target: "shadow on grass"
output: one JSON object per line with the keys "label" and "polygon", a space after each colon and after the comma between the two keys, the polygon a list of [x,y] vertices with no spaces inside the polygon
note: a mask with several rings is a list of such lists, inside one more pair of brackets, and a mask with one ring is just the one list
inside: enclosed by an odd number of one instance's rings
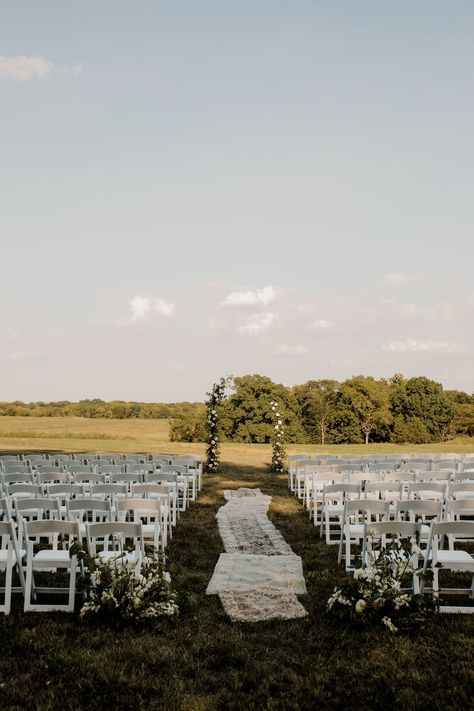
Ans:
{"label": "shadow on grass", "polygon": [[[393,637],[383,628],[360,630],[335,626],[324,614],[325,601],[336,583],[345,577],[336,563],[337,547],[327,547],[297,501],[287,491],[286,477],[272,475],[265,468],[224,465],[221,474],[206,477],[202,495],[179,521],[169,548],[169,566],[180,595],[181,615],[176,624],[165,624],[160,631],[124,629],[120,631],[84,625],[77,615],[22,613],[18,600],[10,619],[0,619],[3,651],[0,659],[1,709],[180,709],[187,710],[214,709],[468,709],[472,702],[472,665],[474,620],[470,618],[437,618],[415,637]],[[204,595],[222,546],[215,517],[217,509],[224,504],[223,488],[257,487],[274,497],[269,514],[296,553],[302,555],[308,593],[300,599],[309,613],[307,619],[247,624],[232,624],[223,612],[217,597]]]}

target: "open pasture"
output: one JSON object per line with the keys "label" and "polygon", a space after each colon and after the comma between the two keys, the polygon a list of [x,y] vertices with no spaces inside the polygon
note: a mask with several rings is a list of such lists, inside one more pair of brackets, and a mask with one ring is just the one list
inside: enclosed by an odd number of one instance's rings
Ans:
{"label": "open pasture", "polygon": [[[0,421],[0,451],[7,452],[61,451],[72,452],[86,451],[145,452],[171,451],[178,453],[193,452],[204,456],[205,446],[201,443],[169,442],[169,420],[121,419],[93,419],[73,417],[17,417],[1,416]],[[371,444],[363,445],[288,445],[288,453],[306,452],[310,453],[323,452],[341,455],[351,453],[357,454],[411,452],[443,452],[474,453],[474,438],[459,438],[447,442],[424,445]],[[263,466],[271,461],[271,445],[226,442],[221,445],[222,461],[231,464],[247,466]]]}

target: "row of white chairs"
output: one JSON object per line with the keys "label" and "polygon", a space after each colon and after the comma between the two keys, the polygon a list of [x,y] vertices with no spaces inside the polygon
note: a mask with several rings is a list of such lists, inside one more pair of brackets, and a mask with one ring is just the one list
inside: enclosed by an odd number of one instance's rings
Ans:
{"label": "row of white chairs", "polygon": [[337,457],[333,455],[321,455],[313,457],[306,454],[298,454],[288,456],[288,486],[293,493],[297,487],[297,482],[307,470],[318,466],[333,467],[335,471],[347,473],[356,471],[374,473],[382,473],[388,471],[419,471],[442,470],[474,472],[474,455],[467,455],[463,458],[459,455],[445,455],[437,459],[421,457],[404,457],[403,455],[378,458],[368,455],[362,458]]}
{"label": "row of white chairs", "polygon": [[452,483],[465,483],[474,482],[474,472],[454,472],[446,470],[425,472],[411,472],[389,471],[381,473],[347,472],[338,472],[332,471],[326,467],[320,467],[317,471],[313,469],[298,478],[295,493],[309,511],[311,516],[313,492],[320,490],[325,483],[360,483],[364,489],[369,483],[375,486],[383,483],[390,484],[401,482],[405,490],[410,483],[422,483],[437,482],[448,486]]}
{"label": "row of white chairs", "polygon": [[[8,615],[12,588],[12,571],[16,566],[20,579],[20,589],[25,594],[25,610],[73,609],[76,568],[69,561],[68,554],[57,548],[58,536],[72,531],[76,540],[87,540],[89,551],[93,553],[88,532],[96,525],[114,527],[133,524],[140,525],[140,540],[147,541],[164,554],[169,538],[180,514],[186,510],[192,500],[187,480],[175,473],[162,474],[156,471],[154,479],[159,479],[159,484],[154,481],[121,483],[93,481],[77,483],[64,482],[49,484],[7,483],[5,495],[0,502],[0,534],[2,538],[0,552],[0,568],[6,571],[5,602],[1,609]],[[63,567],[70,571],[69,599],[67,604],[36,603],[34,599],[39,592],[55,593],[55,589],[43,590],[35,586],[33,576],[36,564],[41,569],[56,570]],[[32,545],[40,535],[49,538],[51,552],[43,548],[34,554]],[[108,551],[107,540],[102,540],[103,550]]]}
{"label": "row of white chairs", "polygon": [[[155,548],[158,541],[161,522],[160,501],[140,499],[118,501],[116,521],[109,507],[106,511],[105,502],[95,502],[104,504],[102,510],[93,509],[96,516],[102,519],[83,523],[72,514],[72,521],[53,517],[46,519],[21,519],[21,533],[6,500],[0,500],[0,512],[4,513],[0,524],[0,536],[2,544],[0,551],[0,570],[5,571],[4,601],[0,606],[0,611],[10,614],[12,592],[24,593],[24,611],[50,611],[55,610],[74,611],[76,588],[76,575],[81,566],[76,555],[70,555],[70,546],[74,541],[85,542],[90,555],[117,559],[117,565],[124,561],[140,566],[145,556],[145,545],[148,540]],[[39,586],[35,579],[35,573],[56,571],[65,569],[69,575],[68,587]],[[39,602],[38,595],[46,593],[50,596],[58,593],[67,594],[67,602]],[[18,572],[20,585],[14,588],[12,584],[14,569]],[[124,514],[132,514],[137,520],[123,521]],[[142,523],[144,518],[152,522]]]}
{"label": "row of white chairs", "polygon": [[0,493],[7,495],[14,491],[20,491],[21,486],[44,486],[58,484],[82,486],[87,489],[93,484],[124,484],[130,490],[133,485],[143,483],[158,483],[175,482],[178,490],[186,500],[194,501],[202,487],[202,474],[198,468],[184,465],[163,465],[159,467],[144,467],[140,465],[130,465],[124,470],[118,465],[105,465],[105,469],[82,465],[73,471],[62,471],[57,466],[26,471],[10,471],[0,474]]}
{"label": "row of white chairs", "polygon": [[79,465],[93,465],[97,466],[112,465],[148,465],[153,463],[157,465],[168,464],[187,464],[199,469],[202,476],[202,462],[200,456],[194,453],[177,455],[168,453],[158,454],[124,454],[110,453],[102,454],[88,453],[66,454],[62,453],[40,454],[26,454],[20,455],[0,455],[0,470],[5,472],[9,469],[24,466],[36,468],[47,466],[57,466],[68,469],[73,469]]}

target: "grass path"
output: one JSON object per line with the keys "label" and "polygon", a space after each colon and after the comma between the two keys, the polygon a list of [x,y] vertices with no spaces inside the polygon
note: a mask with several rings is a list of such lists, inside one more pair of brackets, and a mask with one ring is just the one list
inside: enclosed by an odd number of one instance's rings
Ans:
{"label": "grass path", "polygon": [[[362,632],[336,627],[324,616],[325,601],[343,575],[336,563],[336,549],[323,544],[296,500],[287,493],[286,478],[270,475],[264,467],[225,465],[222,475],[207,477],[201,497],[178,523],[169,551],[170,570],[180,594],[181,614],[177,624],[157,632],[106,629],[86,626],[75,616],[64,614],[23,613],[17,606],[8,620],[1,618],[0,701],[1,709],[157,709],[194,711],[212,709],[436,709],[443,710],[471,708],[473,687],[474,617],[439,616],[415,637],[392,637],[384,628]],[[296,553],[302,556],[308,594],[300,598],[310,615],[306,619],[246,624],[230,623],[216,596],[204,595],[222,546],[214,514],[223,503],[222,488],[255,485],[273,497],[269,515]]]}

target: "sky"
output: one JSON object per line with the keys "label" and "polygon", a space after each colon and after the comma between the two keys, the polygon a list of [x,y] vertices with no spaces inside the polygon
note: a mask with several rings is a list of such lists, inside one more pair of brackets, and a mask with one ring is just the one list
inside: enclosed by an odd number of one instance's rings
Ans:
{"label": "sky", "polygon": [[345,379],[359,373],[378,377],[427,375],[451,389],[474,392],[474,140],[474,5],[468,0],[337,1],[325,0],[205,0],[195,1],[53,0],[2,1],[0,13],[0,399],[25,401],[93,398],[156,401],[200,400],[221,375],[259,373],[288,385],[321,378]]}

